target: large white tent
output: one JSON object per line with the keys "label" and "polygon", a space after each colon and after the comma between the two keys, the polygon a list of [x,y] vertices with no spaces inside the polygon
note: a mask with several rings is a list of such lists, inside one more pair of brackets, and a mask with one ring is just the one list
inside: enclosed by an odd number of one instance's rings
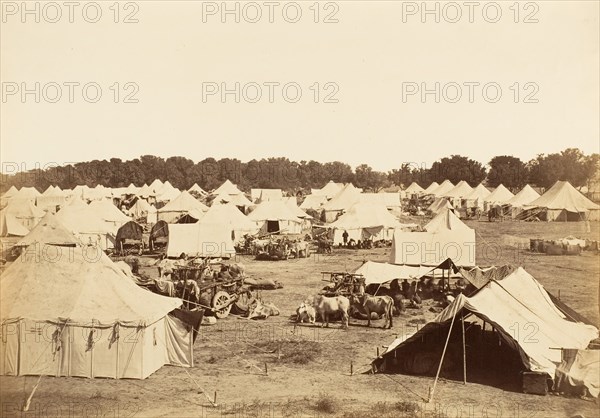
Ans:
{"label": "large white tent", "polygon": [[175,222],[179,218],[187,213],[197,211],[204,212],[208,211],[208,207],[192,196],[189,192],[184,190],[179,195],[157,211],[158,215],[157,216],[158,220],[163,220],[169,223]]}
{"label": "large white tent", "polygon": [[29,233],[29,229],[22,225],[14,216],[10,214],[5,210],[0,210],[0,237],[21,237],[25,236]]}
{"label": "large white tent", "polygon": [[232,230],[229,226],[222,224],[199,223],[177,224],[169,224],[168,227],[169,232],[167,250],[167,256],[177,258],[183,253],[190,257],[202,257],[229,258],[235,255],[235,250],[232,235]]}
{"label": "large white tent", "polygon": [[471,192],[464,197],[465,207],[470,208],[474,208],[479,207],[477,208],[483,209],[485,200],[491,193],[484,185],[480,183],[479,185],[474,188]]}
{"label": "large white tent", "polygon": [[[385,352],[372,363],[376,371],[403,373],[413,367],[409,360],[401,362],[396,359],[416,359],[415,354],[421,358],[433,353],[436,367],[439,362],[442,348],[446,342],[448,349],[443,353],[460,353],[463,349],[464,335],[461,339],[461,318],[465,318],[464,328],[471,329],[471,324],[482,323],[491,324],[500,342],[494,345],[482,345],[481,331],[466,334],[467,353],[482,353],[488,349],[487,358],[507,358],[506,349],[512,353],[510,362],[498,362],[499,371],[518,382],[520,370],[546,373],[552,379],[561,363],[561,349],[586,349],[591,341],[598,337],[598,329],[594,326],[572,320],[559,309],[542,285],[520,267],[505,277],[489,281],[471,296],[461,294],[432,321],[416,332],[397,339],[390,344]],[[483,367],[485,371],[489,365],[471,364],[470,368]],[[458,366],[465,360],[461,354]],[[515,326],[524,331],[518,332]]]}
{"label": "large white tent", "polygon": [[444,196],[451,190],[455,187],[453,183],[448,180],[444,180],[437,188],[430,192],[432,194],[439,197],[440,196]]}
{"label": "large white tent", "polygon": [[242,193],[236,185],[232,183],[229,179],[226,180],[216,189],[212,191],[211,195],[218,195],[222,194],[229,195],[233,195],[242,194]]}
{"label": "large white tent", "polygon": [[258,204],[248,216],[251,221],[255,222],[261,233],[275,233],[277,232],[289,234],[297,234],[302,232],[303,220],[284,202],[280,200],[278,201],[266,201]]}
{"label": "large white tent", "polygon": [[486,210],[493,206],[498,205],[503,205],[509,200],[514,197],[514,194],[507,189],[503,184],[501,184],[493,190],[484,200],[484,206]]}
{"label": "large white tent", "polygon": [[45,247],[35,254],[29,249],[0,276],[1,299],[0,312],[3,339],[0,343],[0,375],[42,375],[144,379],[167,363],[182,365],[183,358],[188,366],[192,365],[192,333],[177,319],[169,317],[168,313],[180,306],[182,300],[158,295],[139,288],[99,249],[87,247],[55,247],[52,253]]}
{"label": "large white tent", "polygon": [[346,212],[329,225],[333,232],[333,243],[338,244],[343,242],[343,234],[345,230],[348,234],[348,239],[361,240],[392,240],[395,228],[402,228],[403,226],[394,216],[389,213],[385,206],[380,204],[356,203]]}
{"label": "large white tent", "polygon": [[435,266],[440,264],[450,257],[457,266],[475,266],[475,231],[462,222],[452,211],[447,209],[442,211],[424,227],[425,232],[405,232],[398,230],[394,232],[390,262],[396,264],[407,264]]}
{"label": "large white tent", "polygon": [[203,215],[199,222],[202,224],[222,226],[232,232],[235,243],[242,238],[245,234],[255,234],[258,230],[257,225],[253,222],[234,205],[230,203],[229,204],[214,205]]}
{"label": "large white tent", "polygon": [[348,210],[356,203],[360,201],[361,190],[355,187],[352,183],[348,183],[330,200],[322,205],[325,215],[325,222],[334,222],[340,214]]}
{"label": "large white tent", "polygon": [[325,196],[326,199],[330,199],[338,193],[344,188],[344,183],[337,183],[331,180],[325,185],[320,189],[311,189],[311,194],[316,195]]}
{"label": "large white tent", "polygon": [[440,185],[436,182],[432,182],[424,191],[423,194],[428,195],[433,193],[439,186]]}
{"label": "large white tent", "polygon": [[534,212],[544,220],[551,221],[576,221],[588,219],[597,221],[599,217],[600,207],[588,199],[578,191],[567,181],[557,181],[549,190],[537,199],[536,199],[529,204]]}
{"label": "large white tent", "polygon": [[14,198],[9,199],[7,205],[3,210],[7,214],[11,215],[25,227],[30,230],[34,227],[45,214],[45,212],[33,204],[30,199],[13,197]]}

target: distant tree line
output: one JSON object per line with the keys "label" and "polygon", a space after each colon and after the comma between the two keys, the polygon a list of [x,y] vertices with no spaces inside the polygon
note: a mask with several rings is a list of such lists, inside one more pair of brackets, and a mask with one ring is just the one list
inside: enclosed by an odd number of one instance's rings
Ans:
{"label": "distant tree line", "polygon": [[322,163],[317,161],[291,161],[287,158],[272,158],[243,162],[237,159],[227,158],[220,159],[208,158],[196,163],[188,158],[180,156],[165,158],[149,155],[126,161],[116,158],[108,160],[96,160],[61,166],[55,165],[43,168],[6,174],[2,176],[2,193],[13,185],[17,187],[32,186],[43,192],[49,185],[57,185],[63,189],[85,184],[93,188],[99,184],[110,187],[125,187],[132,183],[138,186],[151,183],[154,179],[167,180],[177,188],[186,189],[197,183],[206,190],[212,190],[228,178],[246,192],[251,188],[278,188],[289,191],[308,191],[312,188],[320,188],[328,181],[349,182],[368,191],[377,191],[395,185],[407,186],[414,181],[424,188],[435,181],[439,183],[447,179],[455,184],[463,180],[474,186],[482,182],[491,187],[502,184],[511,189],[519,189],[527,183],[546,188],[558,180],[567,180],[577,187],[587,185],[588,181],[597,175],[600,158],[599,154],[585,155],[579,149],[569,148],[559,153],[539,155],[527,163],[513,156],[496,156],[486,165],[462,155],[451,155],[433,163],[431,167],[407,162],[386,173],[373,170],[368,164],[361,164],[353,170],[350,165],[338,161]]}

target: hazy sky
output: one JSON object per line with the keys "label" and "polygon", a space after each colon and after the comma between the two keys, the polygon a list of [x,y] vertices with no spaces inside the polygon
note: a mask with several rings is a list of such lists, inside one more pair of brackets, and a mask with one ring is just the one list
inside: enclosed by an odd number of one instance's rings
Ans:
{"label": "hazy sky", "polygon": [[[468,7],[457,1],[462,17],[452,24],[458,9],[438,2],[441,23],[435,23],[435,15],[421,15],[421,2],[359,1],[320,3],[318,17],[312,2],[276,2],[271,24],[268,5],[239,3],[240,23],[235,23],[235,15],[221,15],[221,2],[147,1],[121,3],[116,17],[113,1],[99,2],[102,14],[97,23],[87,23],[96,17],[95,7],[82,0],[69,23],[69,8],[59,1],[60,10],[41,2],[27,2],[32,9],[38,4],[40,17],[22,13],[20,2],[3,2],[0,39],[2,88],[1,131],[1,161],[41,165],[117,157],[128,160],[147,153],[162,156],[182,155],[197,161],[209,156],[248,159],[284,156],[294,160],[344,161],[354,166],[364,162],[379,170],[388,170],[408,161],[428,165],[442,156],[459,153],[487,163],[493,155],[514,155],[527,160],[539,153],[557,152],[567,147],[580,147],[585,153],[599,152],[599,1],[540,1],[511,10],[512,2],[498,2],[502,14],[496,24],[496,9],[482,1],[470,20]],[[235,95],[206,95],[213,87],[233,89],[240,82],[240,103],[235,103]],[[436,104],[434,92],[423,97],[414,88],[434,90],[439,82],[440,102]],[[23,87],[34,90],[39,82],[39,104],[34,94],[20,95]],[[136,103],[123,103],[137,85]],[[325,97],[332,92],[338,103],[325,103]],[[97,103],[89,103],[96,95],[95,85],[102,89]],[[295,19],[298,4],[302,14],[297,23],[286,22]],[[69,103],[69,82],[73,84],[73,103]],[[262,14],[258,23],[250,23],[259,9]],[[269,82],[273,91],[273,103],[269,102]],[[302,96],[292,104],[299,86]],[[138,23],[123,23],[127,15]],[[472,81],[473,95],[470,104],[469,85]],[[327,16],[338,23],[323,23]],[[85,98],[81,87],[89,83]],[[262,95],[256,102],[257,85]],[[281,88],[289,82],[285,95]]]}

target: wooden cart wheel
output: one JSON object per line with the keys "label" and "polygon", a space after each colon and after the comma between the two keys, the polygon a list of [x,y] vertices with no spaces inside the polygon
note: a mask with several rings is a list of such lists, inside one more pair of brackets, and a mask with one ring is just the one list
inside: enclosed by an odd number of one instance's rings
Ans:
{"label": "wooden cart wheel", "polygon": [[215,293],[215,294],[212,300],[212,308],[213,306],[215,316],[220,319],[226,318],[229,314],[231,309],[230,298],[229,294],[224,291],[219,291]]}

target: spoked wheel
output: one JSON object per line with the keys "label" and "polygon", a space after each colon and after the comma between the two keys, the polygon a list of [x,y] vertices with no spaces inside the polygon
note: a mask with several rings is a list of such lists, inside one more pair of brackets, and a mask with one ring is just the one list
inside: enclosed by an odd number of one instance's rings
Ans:
{"label": "spoked wheel", "polygon": [[226,318],[229,314],[231,309],[230,298],[229,294],[224,291],[218,291],[214,296],[212,300],[212,308],[213,306],[215,316],[220,319]]}

